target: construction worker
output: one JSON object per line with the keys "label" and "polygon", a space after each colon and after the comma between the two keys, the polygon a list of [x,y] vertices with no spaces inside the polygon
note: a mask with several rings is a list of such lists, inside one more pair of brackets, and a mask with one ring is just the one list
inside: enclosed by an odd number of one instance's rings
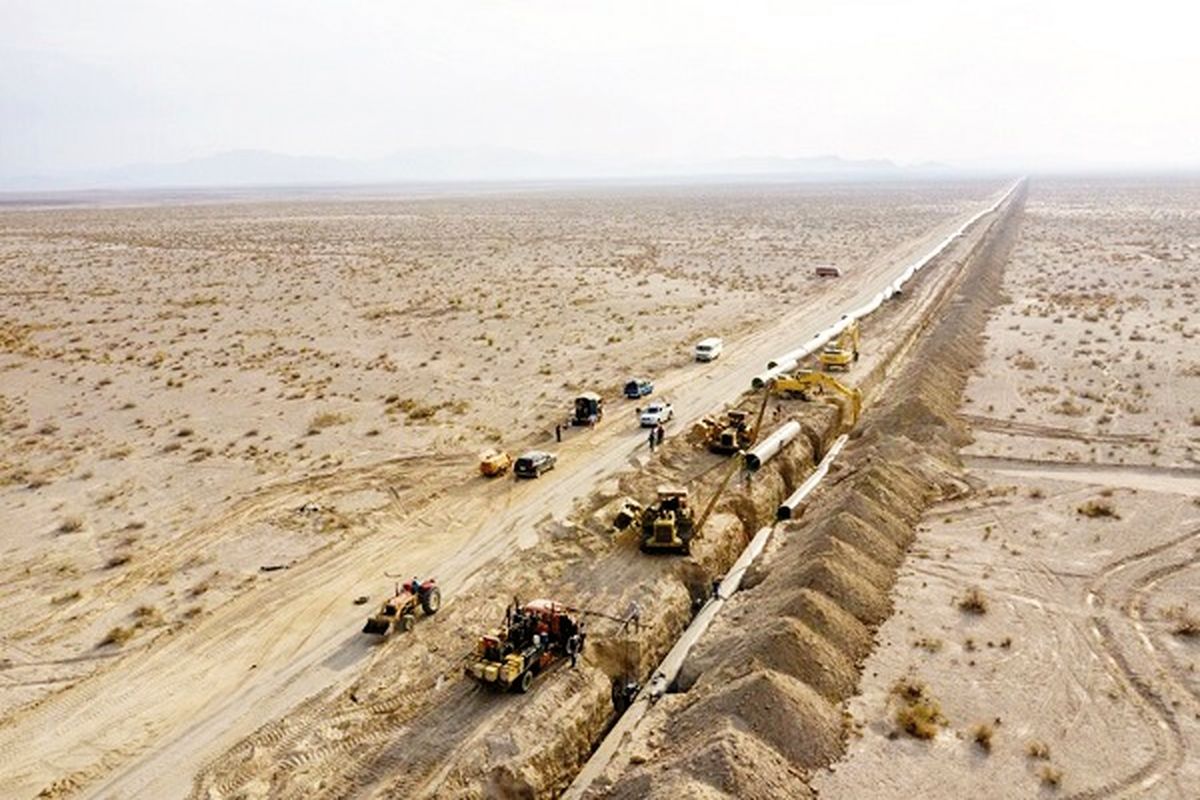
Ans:
{"label": "construction worker", "polygon": [[561,424],[556,424],[555,431],[556,440],[559,444],[562,442],[562,429]]}
{"label": "construction worker", "polygon": [[579,638],[577,634],[571,636],[567,641],[566,645],[567,653],[570,659],[570,664],[572,668],[576,668],[579,651]]}
{"label": "construction worker", "polygon": [[657,445],[661,446],[663,443],[665,435],[665,429],[661,422],[657,424],[657,425],[654,431]]}
{"label": "construction worker", "polygon": [[655,449],[657,438],[657,433],[655,429],[651,429],[649,433],[648,440],[648,446],[652,454]]}
{"label": "construction worker", "polygon": [[420,591],[420,583],[417,577],[413,576],[411,583],[411,590],[410,590],[413,595],[419,595]]}

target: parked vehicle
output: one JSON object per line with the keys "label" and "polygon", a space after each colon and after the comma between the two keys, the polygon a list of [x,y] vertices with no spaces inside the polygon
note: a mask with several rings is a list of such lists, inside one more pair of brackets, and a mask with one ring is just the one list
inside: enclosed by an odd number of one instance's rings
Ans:
{"label": "parked vehicle", "polygon": [[507,452],[495,449],[489,449],[480,455],[479,469],[482,475],[486,477],[493,477],[501,475],[508,471],[512,464],[512,458]]}
{"label": "parked vehicle", "polygon": [[695,347],[695,358],[697,361],[706,362],[714,360],[720,356],[723,351],[723,340],[718,337],[709,337],[697,343]]}
{"label": "parked vehicle", "polygon": [[513,465],[513,470],[516,477],[523,478],[537,478],[543,473],[554,468],[556,461],[556,455],[543,451],[530,451],[521,455]]}
{"label": "parked vehicle", "polygon": [[832,277],[834,278],[841,277],[841,270],[837,267],[829,265],[822,265],[815,268],[815,275],[818,277]]}
{"label": "parked vehicle", "polygon": [[570,425],[577,426],[589,426],[599,422],[603,415],[603,400],[599,395],[593,392],[585,392],[577,397],[575,401],[573,415],[570,420]]}
{"label": "parked vehicle", "polygon": [[673,408],[671,404],[663,401],[658,401],[650,404],[647,408],[643,410],[640,416],[640,423],[641,427],[654,427],[660,424],[664,424],[673,418]]}
{"label": "parked vehicle", "polygon": [[647,379],[638,378],[629,381],[624,388],[624,393],[627,398],[632,399],[639,399],[652,393],[654,388],[653,383]]}

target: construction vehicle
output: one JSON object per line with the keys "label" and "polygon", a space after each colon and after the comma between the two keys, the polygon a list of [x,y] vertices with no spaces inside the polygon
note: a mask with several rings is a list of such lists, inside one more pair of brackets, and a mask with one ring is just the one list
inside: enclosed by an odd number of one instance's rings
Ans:
{"label": "construction vehicle", "polygon": [[535,676],[559,661],[582,653],[585,637],[581,624],[573,614],[574,610],[552,600],[540,599],[521,604],[515,599],[507,609],[503,626],[479,638],[475,651],[464,668],[465,674],[487,686],[507,691],[527,692]]}
{"label": "construction vehicle", "polygon": [[859,355],[859,320],[852,320],[836,339],[826,344],[818,354],[818,358],[825,371],[832,371],[836,370],[849,371],[851,364],[858,361]]}
{"label": "construction vehicle", "polygon": [[841,408],[841,424],[843,431],[848,431],[854,427],[861,413],[862,397],[860,390],[843,384],[835,378],[822,372],[804,370],[791,374],[780,375],[769,382],[760,408],[759,417],[760,422],[768,400],[773,393],[798,396],[801,400],[810,401],[817,394],[837,397],[833,402]]}
{"label": "construction vehicle", "polygon": [[731,409],[726,411],[722,419],[705,426],[704,437],[708,449],[712,452],[725,455],[731,455],[752,446],[756,437],[756,428],[751,425],[749,412],[739,409]]}
{"label": "construction vehicle", "polygon": [[734,459],[720,484],[698,518],[694,517],[689,502],[689,492],[683,488],[663,486],[658,488],[656,502],[645,508],[632,499],[626,501],[614,519],[614,527],[619,531],[634,526],[640,527],[640,548],[646,553],[669,553],[687,555],[691,553],[691,543],[698,537],[717,502],[733,475],[741,465],[741,459]]}
{"label": "construction vehicle", "polygon": [[427,615],[433,615],[440,609],[441,595],[435,579],[431,578],[420,582],[415,579],[397,585],[393,596],[384,602],[377,613],[368,619],[363,629],[365,633],[385,636],[397,629],[407,632],[413,628],[418,610],[422,611]]}
{"label": "construction vehicle", "polygon": [[601,397],[597,394],[589,392],[579,395],[575,401],[574,412],[569,424],[576,426],[593,425],[603,417],[603,402]]}
{"label": "construction vehicle", "polygon": [[504,474],[512,467],[513,459],[506,451],[490,449],[480,455],[479,470],[484,477],[496,477]]}

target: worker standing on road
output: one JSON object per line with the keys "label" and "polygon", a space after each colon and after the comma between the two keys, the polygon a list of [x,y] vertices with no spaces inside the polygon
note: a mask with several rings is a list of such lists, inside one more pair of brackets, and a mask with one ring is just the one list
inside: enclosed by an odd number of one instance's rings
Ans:
{"label": "worker standing on road", "polygon": [[562,431],[561,424],[556,424],[555,430],[556,442],[561,443],[562,439]]}
{"label": "worker standing on road", "polygon": [[662,446],[665,436],[665,429],[661,422],[659,422],[654,430],[655,439],[658,446]]}
{"label": "worker standing on road", "polygon": [[648,446],[652,454],[655,449],[657,438],[657,433],[656,429],[651,429],[649,433],[648,440]]}

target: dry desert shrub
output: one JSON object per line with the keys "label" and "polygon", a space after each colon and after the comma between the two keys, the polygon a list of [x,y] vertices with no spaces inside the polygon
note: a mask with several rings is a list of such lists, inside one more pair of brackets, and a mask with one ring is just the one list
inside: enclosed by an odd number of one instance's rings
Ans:
{"label": "dry desert shrub", "polygon": [[986,613],[988,609],[988,602],[981,589],[977,587],[971,587],[957,602],[958,608],[962,611],[968,613],[981,615]]}
{"label": "dry desert shrub", "polygon": [[331,427],[343,424],[350,420],[346,415],[336,412],[327,412],[317,413],[309,422],[309,432],[312,433]]}
{"label": "dry desert shrub", "polygon": [[58,532],[64,534],[72,533],[80,531],[83,527],[83,521],[80,517],[72,516],[63,520],[58,527]]}
{"label": "dry desert shrub", "polygon": [[1052,788],[1058,788],[1061,784],[1063,776],[1062,770],[1047,764],[1042,767],[1039,772],[1039,777],[1043,785]]}
{"label": "dry desert shrub", "polygon": [[1088,518],[1105,518],[1120,519],[1120,515],[1110,501],[1104,500],[1099,500],[1093,499],[1084,503],[1077,508],[1077,513]]}
{"label": "dry desert shrub", "polygon": [[1018,354],[1012,361],[1013,365],[1018,369],[1025,371],[1032,371],[1038,369],[1038,363],[1033,357],[1026,354]]}
{"label": "dry desert shrub", "polygon": [[1186,638],[1192,638],[1200,636],[1200,617],[1190,610],[1187,605],[1170,607],[1163,612],[1163,618],[1172,623],[1171,631],[1174,635]]}
{"label": "dry desert shrub", "polygon": [[935,738],[945,721],[940,709],[940,705],[930,696],[927,685],[912,679],[902,678],[893,685],[890,695],[899,700],[900,705],[895,714],[895,722],[900,729],[914,738],[929,740]]}
{"label": "dry desert shrub", "polygon": [[122,645],[133,637],[136,633],[133,629],[122,626],[115,626],[109,630],[103,639],[99,642],[98,646],[103,647],[109,645],[114,645],[118,646]]}
{"label": "dry desert shrub", "polygon": [[981,723],[974,726],[971,730],[971,737],[975,744],[986,753],[990,753],[992,749],[992,741],[994,734],[994,729],[992,725],[988,723]]}
{"label": "dry desert shrub", "polygon": [[1029,758],[1040,760],[1048,760],[1050,756],[1050,750],[1049,745],[1039,740],[1032,740],[1026,746],[1026,753]]}

